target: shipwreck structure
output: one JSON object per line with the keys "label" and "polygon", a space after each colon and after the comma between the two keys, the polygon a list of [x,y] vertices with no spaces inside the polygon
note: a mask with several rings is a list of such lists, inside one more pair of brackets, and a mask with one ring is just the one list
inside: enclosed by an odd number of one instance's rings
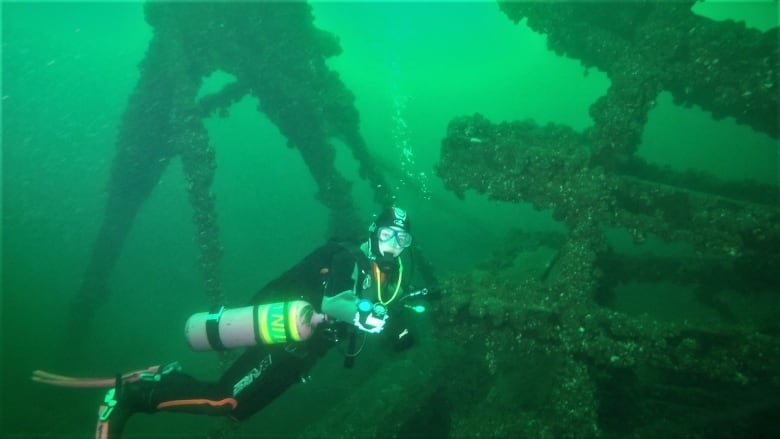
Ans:
{"label": "shipwreck structure", "polygon": [[[635,155],[648,114],[660,92],[669,92],[680,105],[698,105],[717,119],[728,117],[777,139],[780,56],[777,28],[763,33],[733,22],[715,22],[691,13],[692,2],[544,3],[499,2],[501,9],[514,23],[524,19],[530,28],[547,36],[549,49],[606,72],[612,86],[590,109],[594,124],[582,133],[561,124],[540,125],[531,120],[495,123],[478,114],[453,118],[443,139],[438,174],[448,189],[460,195],[472,190],[496,200],[531,204],[565,225],[566,233],[531,234],[516,230],[484,265],[469,273],[443,279],[441,299],[434,320],[433,351],[414,352],[406,366],[418,371],[420,363],[432,368],[409,376],[402,385],[379,374],[327,419],[344,419],[350,406],[366,407],[379,398],[387,403],[380,413],[353,419],[346,428],[325,420],[303,434],[315,438],[336,430],[348,435],[436,437],[773,437],[780,431],[773,419],[780,409],[780,330],[774,313],[756,313],[755,319],[736,318],[727,298],[740,297],[780,307],[780,188],[751,182],[731,183],[703,173],[677,172],[645,162]],[[693,291],[698,302],[719,317],[707,324],[630,315],[613,307],[618,285],[631,283],[669,285]],[[621,230],[639,244],[650,238],[687,246],[687,252],[641,255],[620,253],[607,238],[607,230]]]}
{"label": "shipwreck structure", "polygon": [[[292,147],[297,149],[319,188],[318,199],[331,211],[330,232],[335,236],[344,236],[354,232],[359,225],[351,198],[350,184],[335,167],[334,138],[347,146],[358,163],[361,177],[371,181],[377,203],[389,204],[390,196],[382,176],[375,167],[359,131],[359,115],[353,104],[354,96],[326,64],[327,59],[341,51],[336,36],[314,27],[311,6],[301,2],[150,2],[145,4],[145,16],[154,33],[140,69],[140,78],[129,100],[121,122],[110,179],[105,214],[82,285],[74,302],[73,331],[75,341],[106,297],[108,280],[136,214],[157,184],[172,158],[180,158],[186,178],[200,254],[200,265],[211,304],[221,304],[222,291],[218,271],[221,255],[217,216],[210,187],[217,167],[203,119],[215,114],[224,116],[231,105],[247,95],[258,99],[258,110],[277,126]],[[236,79],[217,92],[198,98],[203,79],[218,71],[231,75]]]}
{"label": "shipwreck structure", "polygon": [[[723,294],[762,297],[777,307],[780,290],[780,200],[777,186],[724,182],[708,175],[676,172],[644,162],[635,155],[648,114],[660,92],[669,92],[680,105],[697,105],[717,119],[729,117],[777,140],[780,75],[779,30],[760,32],[733,22],[715,22],[691,13],[692,2],[638,2],[598,3],[500,2],[501,11],[509,18],[547,36],[550,50],[606,72],[612,87],[589,109],[594,125],[581,133],[567,126],[521,121],[494,123],[477,114],[453,118],[443,140],[438,175],[453,193],[475,191],[496,200],[529,203],[565,224],[566,233],[537,235],[515,232],[488,262],[472,272],[443,279],[432,331],[418,348],[384,367],[415,369],[413,375],[381,370],[331,408],[331,413],[296,433],[309,437],[626,437],[778,435],[771,415],[780,409],[780,328],[775,319],[738,320],[731,314]],[[310,7],[303,3],[147,3],[145,15],[155,32],[122,122],[111,176],[106,216],[76,303],[83,323],[105,298],[107,280],[135,215],[174,156],[182,158],[201,252],[201,268],[213,303],[220,302],[221,289],[217,270],[221,256],[211,183],[216,168],[203,119],[248,95],[256,97],[263,112],[299,152],[319,185],[319,198],[332,212],[332,224],[356,227],[347,181],[334,169],[332,138],[348,145],[381,203],[392,198],[360,135],[353,96],[324,62],[340,50],[334,36],[314,27]],[[612,307],[617,285],[629,282],[669,282],[695,290],[698,300],[718,312],[719,320],[705,326],[626,315]],[[650,236],[669,242],[686,243],[691,251],[686,255],[641,256],[622,254],[605,237],[605,228],[624,230],[639,244]],[[196,99],[203,78],[220,69],[237,79],[217,93]]]}
{"label": "shipwreck structure", "polygon": [[[566,225],[566,236],[513,236],[486,269],[447,282],[440,325],[448,324],[455,339],[473,339],[484,357],[484,368],[468,380],[484,397],[458,404],[466,390],[450,390],[451,412],[458,414],[448,434],[461,437],[492,435],[524,437],[650,437],[772,435],[780,431],[765,418],[780,408],[780,330],[774,317],[758,316],[752,321],[734,319],[724,298],[732,295],[766,298],[777,306],[780,292],[780,188],[753,183],[728,183],[700,173],[681,173],[649,164],[634,155],[648,114],[660,92],[669,92],[680,105],[697,105],[717,119],[729,117],[777,140],[780,63],[777,28],[763,33],[734,22],[714,22],[690,12],[691,2],[640,2],[561,4],[504,2],[500,8],[514,23],[526,18],[528,27],[547,35],[549,49],[606,72],[612,86],[589,110],[595,124],[583,132],[552,123],[543,127],[531,121],[493,123],[478,114],[452,119],[443,142],[438,174],[457,195],[471,189],[497,200],[529,203]],[[705,325],[629,316],[612,308],[616,285],[633,282],[680,284],[695,291],[698,302],[715,310],[721,318]],[[651,235],[667,243],[685,243],[691,250],[678,256],[640,256],[617,253],[606,239],[606,229],[626,230],[638,244]],[[535,270],[518,270],[517,260],[527,264],[540,259],[545,262]],[[518,410],[503,411],[513,400]]]}

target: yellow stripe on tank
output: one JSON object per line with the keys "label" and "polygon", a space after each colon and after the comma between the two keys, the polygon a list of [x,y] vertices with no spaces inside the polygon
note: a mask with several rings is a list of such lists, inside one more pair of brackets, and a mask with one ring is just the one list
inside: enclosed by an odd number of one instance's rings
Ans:
{"label": "yellow stripe on tank", "polygon": [[258,322],[261,332],[262,339],[265,344],[272,344],[272,339],[270,332],[269,334],[268,321],[268,316],[269,306],[262,306],[261,312],[258,316]]}
{"label": "yellow stripe on tank", "polygon": [[290,304],[288,312],[288,320],[289,330],[291,337],[293,341],[301,341],[301,337],[298,328],[298,317],[300,314],[299,312],[301,305],[299,301],[295,301]]}

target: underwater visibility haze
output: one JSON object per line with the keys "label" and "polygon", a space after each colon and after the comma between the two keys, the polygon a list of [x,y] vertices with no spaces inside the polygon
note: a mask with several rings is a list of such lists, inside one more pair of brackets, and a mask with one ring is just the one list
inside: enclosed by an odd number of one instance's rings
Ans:
{"label": "underwater visibility haze", "polygon": [[343,367],[342,349],[335,349],[318,363],[306,384],[297,385],[245,423],[168,412],[132,418],[124,437],[779,437],[780,402],[780,207],[778,90],[780,59],[777,1],[573,2],[2,2],[2,257],[0,437],[91,437],[104,390],[49,387],[29,380],[37,368],[74,376],[105,376],[177,360],[196,377],[217,379],[231,356],[189,350],[182,329],[188,316],[220,305],[241,306],[259,289],[331,237],[364,237],[377,209],[392,203],[407,209],[413,225],[415,273],[433,295],[414,322],[418,339],[407,352],[389,352],[369,340],[351,370]]}

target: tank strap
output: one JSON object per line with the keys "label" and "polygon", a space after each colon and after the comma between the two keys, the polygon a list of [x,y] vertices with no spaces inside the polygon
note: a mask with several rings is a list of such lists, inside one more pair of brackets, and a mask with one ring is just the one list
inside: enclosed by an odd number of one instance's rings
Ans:
{"label": "tank strap", "polygon": [[206,318],[205,324],[207,339],[211,347],[215,350],[225,350],[226,348],[222,342],[219,335],[219,323],[225,308],[223,305],[218,310],[209,314]]}

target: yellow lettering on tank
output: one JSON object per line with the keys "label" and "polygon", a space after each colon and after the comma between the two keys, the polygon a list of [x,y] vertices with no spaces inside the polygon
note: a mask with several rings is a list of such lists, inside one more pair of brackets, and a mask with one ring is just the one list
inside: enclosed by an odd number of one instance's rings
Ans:
{"label": "yellow lettering on tank", "polygon": [[284,315],[282,314],[276,314],[272,316],[272,321],[271,325],[274,330],[279,330],[284,331]]}

